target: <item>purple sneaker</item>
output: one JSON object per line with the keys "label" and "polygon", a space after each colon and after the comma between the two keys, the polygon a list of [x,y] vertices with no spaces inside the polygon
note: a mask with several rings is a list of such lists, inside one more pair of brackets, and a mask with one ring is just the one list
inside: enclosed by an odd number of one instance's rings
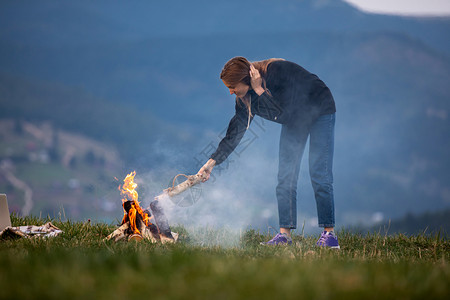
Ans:
{"label": "purple sneaker", "polygon": [[264,245],[288,245],[292,244],[292,239],[289,237],[284,233],[279,233],[269,241],[267,242],[262,242],[259,244]]}
{"label": "purple sneaker", "polygon": [[336,249],[340,249],[340,248],[337,237],[336,236],[333,231],[329,232],[325,231],[323,231],[321,235],[316,244],[317,246],[324,247],[328,247]]}

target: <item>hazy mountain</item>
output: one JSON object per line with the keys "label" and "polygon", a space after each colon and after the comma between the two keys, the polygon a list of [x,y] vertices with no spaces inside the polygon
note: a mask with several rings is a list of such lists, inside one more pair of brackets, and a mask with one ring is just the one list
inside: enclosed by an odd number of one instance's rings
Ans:
{"label": "hazy mountain", "polygon": [[[195,170],[199,163],[193,161],[181,163],[192,158],[211,142],[217,144],[219,134],[226,126],[233,113],[233,101],[218,77],[223,64],[231,57],[241,55],[253,60],[275,57],[282,57],[296,62],[318,75],[331,87],[337,103],[335,176],[339,219],[346,220],[365,217],[378,210],[388,217],[400,216],[409,211],[436,210],[450,206],[449,168],[450,54],[449,32],[450,22],[449,18],[412,18],[366,14],[340,1],[293,1],[182,1],[161,2],[148,1],[39,1],[1,2],[0,7],[0,69],[3,95],[0,101],[3,116],[13,114],[28,118],[48,118],[52,116],[28,109],[30,101],[44,102],[61,88],[66,91],[60,99],[72,94],[78,95],[70,103],[70,111],[79,111],[79,118],[70,124],[70,128],[98,138],[115,139],[108,132],[109,125],[119,118],[132,119],[137,133],[132,139],[141,150],[133,160],[150,165],[156,161],[160,164],[171,161],[175,153],[184,169]],[[265,135],[249,148],[255,157],[277,158],[278,127],[267,123]],[[306,171],[302,171],[300,198],[311,198]],[[264,201],[273,201],[273,182],[258,191]],[[68,111],[56,101],[52,107],[55,115]],[[66,117],[53,117],[54,121],[67,128],[70,122]],[[158,140],[158,159],[147,150]],[[157,136],[169,137],[178,146],[174,149]],[[85,129],[93,120],[99,124],[96,132]],[[310,202],[302,209],[314,216],[314,206]],[[260,171],[257,167],[247,166],[250,174]],[[86,106],[96,112],[83,115]],[[27,90],[27,101],[22,101],[22,91]],[[123,127],[119,121],[114,127],[117,131]],[[115,140],[120,148],[125,144]],[[247,185],[258,184],[250,180]],[[238,185],[229,188],[242,188]]]}
{"label": "hazy mountain", "polygon": [[365,14],[341,0],[232,0],[224,2],[201,0],[184,1],[180,0],[173,0],[161,3],[154,1],[96,1],[45,1],[15,1],[3,2],[0,14],[0,39],[16,42],[20,44],[50,45],[94,43],[108,41],[121,41],[140,40],[152,37],[180,37],[222,34],[240,34],[296,32],[306,30],[342,32],[347,31],[357,31],[361,32],[386,30],[391,31],[400,31],[421,39],[441,50],[450,51],[450,42],[446,38],[450,26],[448,18],[414,18]]}

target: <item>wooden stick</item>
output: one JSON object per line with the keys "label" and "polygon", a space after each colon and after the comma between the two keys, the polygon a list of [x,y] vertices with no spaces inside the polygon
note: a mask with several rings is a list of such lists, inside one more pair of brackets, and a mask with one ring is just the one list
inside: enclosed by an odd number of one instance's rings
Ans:
{"label": "wooden stick", "polygon": [[188,179],[181,183],[176,186],[171,187],[164,190],[163,193],[156,197],[154,198],[157,200],[164,199],[162,198],[168,197],[166,196],[172,197],[181,193],[195,185],[196,185],[201,182],[202,182],[203,177],[201,175],[197,174],[195,175],[186,176],[187,178]]}
{"label": "wooden stick", "polygon": [[[177,241],[179,234],[171,231],[172,238],[169,238],[164,235],[157,235],[152,233],[150,229],[145,227],[141,229],[141,238],[150,240],[153,244],[159,241],[162,243],[173,243]],[[110,240],[112,239],[117,242],[128,237],[128,241],[133,236],[135,240],[140,240],[137,235],[129,234],[129,221],[123,224],[104,239],[105,240]]]}

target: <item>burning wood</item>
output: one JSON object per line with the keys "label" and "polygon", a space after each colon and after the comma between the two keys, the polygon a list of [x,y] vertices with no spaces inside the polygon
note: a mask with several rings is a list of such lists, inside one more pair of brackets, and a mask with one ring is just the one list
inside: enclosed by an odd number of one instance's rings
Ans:
{"label": "burning wood", "polygon": [[143,210],[140,206],[138,200],[138,194],[136,190],[137,185],[134,181],[134,178],[137,172],[133,171],[124,178],[124,184],[119,187],[120,192],[123,197],[122,202],[124,213],[121,226],[108,236],[106,240],[114,239],[116,241],[126,238],[129,240],[140,240],[144,238],[155,242],[160,241],[164,243],[167,242],[175,242],[179,235],[171,232],[167,219],[163,213],[162,209],[157,201],[153,201],[150,205],[150,208],[154,213],[153,217],[149,209]]}
{"label": "burning wood", "polygon": [[138,194],[136,190],[137,185],[134,180],[136,173],[135,171],[126,176],[124,180],[124,184],[118,187],[123,197],[122,201],[124,210],[124,216],[121,224],[128,222],[130,223],[130,228],[133,232],[133,234],[141,234],[142,230],[142,226],[148,226],[152,224],[150,215],[148,211],[144,212],[140,206],[138,200]]}

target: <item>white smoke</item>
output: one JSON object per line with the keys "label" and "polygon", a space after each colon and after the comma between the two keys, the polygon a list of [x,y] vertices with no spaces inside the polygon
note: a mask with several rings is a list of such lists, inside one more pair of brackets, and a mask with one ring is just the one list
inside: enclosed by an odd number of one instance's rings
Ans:
{"label": "white smoke", "polygon": [[[243,231],[250,228],[256,229],[262,232],[270,231],[270,227],[278,231],[278,209],[275,190],[277,182],[278,162],[278,149],[280,126],[276,124],[267,122],[252,125],[255,129],[250,135],[247,131],[247,140],[252,142],[240,146],[227,160],[213,169],[213,176],[206,182],[194,187],[201,190],[201,197],[192,205],[185,207],[176,205],[177,201],[166,198],[160,201],[171,226],[180,225],[186,228],[191,235],[207,234],[212,230],[220,229],[219,233],[226,230],[228,238],[223,240],[219,239],[215,240],[212,244],[229,245],[235,245]],[[147,205],[170,184],[170,180],[182,170],[173,169],[162,172],[143,174],[136,176],[141,178],[138,182],[139,186],[144,187],[147,192],[142,202],[143,206]],[[301,212],[299,216],[297,233],[306,228],[308,229],[315,228],[308,223],[304,226],[305,221],[313,217]],[[314,198],[301,200],[308,202],[301,206],[312,207],[315,212],[315,205]],[[301,188],[307,187],[311,189],[310,183],[309,178],[301,178],[302,183]],[[181,195],[188,198],[192,196],[188,190]],[[303,171],[299,177],[309,176],[307,171]],[[192,173],[187,175],[195,174],[199,169],[195,169]],[[302,166],[302,170],[307,170],[307,166]],[[173,153],[172,149],[166,153]],[[206,156],[204,162],[208,161]],[[214,143],[218,144],[219,139]]]}

